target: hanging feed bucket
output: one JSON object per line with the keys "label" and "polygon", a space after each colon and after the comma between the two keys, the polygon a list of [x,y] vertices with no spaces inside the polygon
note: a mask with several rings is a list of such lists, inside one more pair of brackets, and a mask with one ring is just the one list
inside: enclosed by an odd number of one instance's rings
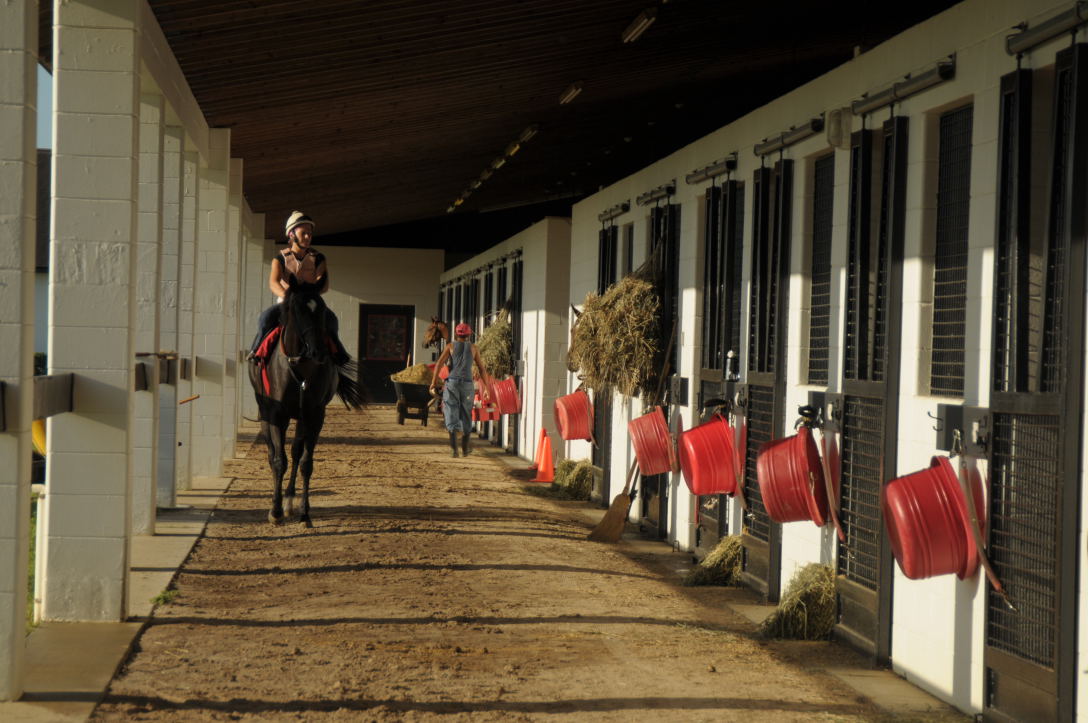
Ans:
{"label": "hanging feed bucket", "polygon": [[662,409],[658,406],[651,412],[628,422],[629,431],[641,474],[647,476],[673,471],[675,455],[669,431]]}
{"label": "hanging feed bucket", "polygon": [[757,478],[763,502],[769,517],[778,523],[806,520],[812,520],[818,527],[823,525],[830,519],[826,490],[818,450],[810,430],[806,427],[801,427],[796,435],[764,443],[760,448],[757,459]]}
{"label": "hanging feed bucket", "polygon": [[[884,488],[883,515],[895,558],[904,575],[910,579],[921,579],[952,573],[961,579],[974,575],[978,565],[978,553],[970,528],[969,515],[960,483],[952,464],[946,456],[934,456],[928,468],[890,481]],[[980,486],[973,479],[971,485],[978,513],[983,514],[984,508]]]}
{"label": "hanging feed bucket", "polygon": [[721,415],[715,415],[707,422],[684,432],[680,435],[678,446],[679,463],[688,488],[694,495],[729,494],[736,492],[736,460],[734,440],[735,431]]}
{"label": "hanging feed bucket", "polygon": [[554,413],[561,437],[565,440],[574,440],[579,439],[592,440],[593,408],[588,394],[583,390],[579,389],[572,393],[557,398],[554,405]]}
{"label": "hanging feed bucket", "polygon": [[521,402],[514,378],[508,378],[501,381],[495,382],[492,387],[492,398],[500,414],[516,414],[521,412]]}

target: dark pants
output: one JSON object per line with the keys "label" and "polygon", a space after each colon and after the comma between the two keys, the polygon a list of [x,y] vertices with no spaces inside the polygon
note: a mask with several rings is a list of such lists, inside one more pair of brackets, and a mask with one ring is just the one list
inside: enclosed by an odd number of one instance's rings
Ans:
{"label": "dark pants", "polygon": [[[280,322],[280,319],[283,303],[275,303],[261,312],[258,322],[258,332],[251,345],[251,352],[256,353],[262,341]],[[344,348],[338,336],[338,317],[326,306],[325,311],[325,318],[326,332],[333,341],[340,352],[344,354]]]}

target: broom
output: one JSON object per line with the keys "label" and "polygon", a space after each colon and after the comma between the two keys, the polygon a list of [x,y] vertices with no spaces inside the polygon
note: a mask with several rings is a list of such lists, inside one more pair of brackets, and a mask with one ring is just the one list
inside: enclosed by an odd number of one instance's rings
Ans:
{"label": "broom", "polygon": [[[631,490],[637,464],[637,458],[630,466],[623,491],[614,498],[604,516],[598,524],[590,533],[587,538],[592,541],[612,543],[618,542],[624,531],[632,499]],[[660,401],[663,391],[664,381],[669,369],[669,358],[675,337],[676,326],[674,322],[666,352],[661,375],[654,399],[655,403]]]}

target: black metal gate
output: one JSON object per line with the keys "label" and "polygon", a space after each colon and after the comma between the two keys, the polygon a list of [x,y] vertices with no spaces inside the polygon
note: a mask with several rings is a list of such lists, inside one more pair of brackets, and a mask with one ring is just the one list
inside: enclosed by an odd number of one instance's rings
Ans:
{"label": "black metal gate", "polygon": [[[741,304],[741,268],[743,253],[743,226],[744,188],[742,183],[728,179],[720,186],[711,186],[707,193],[705,214],[702,357],[699,382],[699,406],[712,399],[732,399],[739,369]],[[698,501],[695,553],[700,557],[708,554],[729,531],[726,495],[703,495]]]}
{"label": "black metal gate", "polygon": [[[884,123],[879,134],[869,129],[852,134],[849,189],[849,236],[844,344],[845,351],[842,395],[833,395],[833,422],[842,436],[840,514],[846,541],[838,545],[837,566],[839,613],[835,634],[883,662],[891,655],[891,622],[892,556],[883,533],[880,504],[881,488],[896,470],[903,248],[907,137],[907,118],[895,116]],[[873,180],[879,183],[879,196],[873,197]]]}
{"label": "black metal gate", "polygon": [[745,453],[744,495],[748,506],[742,538],[744,549],[743,582],[772,601],[777,601],[780,593],[781,526],[768,517],[760,492],[756,472],[756,459],[761,445],[777,437],[784,426],[787,321],[793,160],[784,159],[775,163],[773,170],[763,167],[756,169],[753,180],[753,245],[750,289],[747,382],[741,389],[746,414],[747,438]]}
{"label": "black metal gate", "polygon": [[[659,294],[661,302],[661,337],[659,341],[663,351],[667,345],[674,326],[678,325],[679,295],[679,266],[678,262],[679,242],[680,205],[667,203],[651,209],[650,225],[651,229],[651,246],[649,252],[651,258],[656,257],[660,264],[659,275]],[[669,473],[641,477],[640,508],[641,512],[640,526],[646,535],[653,538],[665,539],[668,532],[668,507]],[[678,350],[679,344],[674,343],[669,365],[670,373],[677,371]],[[672,417],[666,404],[666,419]]]}
{"label": "black metal gate", "polygon": [[1081,464],[1085,291],[1085,237],[1088,229],[1088,52],[1082,43],[1057,53],[1055,72],[1046,233],[1032,235],[1032,179],[1033,72],[1023,69],[1002,78],[997,237],[996,241],[991,406],[989,554],[1015,610],[988,588],[985,647],[985,710],[987,719],[1027,721],[1071,720],[1075,717],[1077,580]]}

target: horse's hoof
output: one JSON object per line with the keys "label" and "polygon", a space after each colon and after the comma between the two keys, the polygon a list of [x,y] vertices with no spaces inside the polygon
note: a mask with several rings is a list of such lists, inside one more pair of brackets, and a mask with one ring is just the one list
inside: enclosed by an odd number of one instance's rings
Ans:
{"label": "horse's hoof", "polygon": [[311,529],[313,528],[313,524],[308,516],[303,516],[305,517],[300,518],[300,523],[303,524],[306,528]]}
{"label": "horse's hoof", "polygon": [[286,517],[290,517],[294,515],[294,498],[285,498],[285,503],[284,505],[285,509],[284,514]]}
{"label": "horse's hoof", "polygon": [[276,516],[274,513],[270,512],[268,516],[268,521],[273,525],[279,526],[283,523],[283,516]]}

